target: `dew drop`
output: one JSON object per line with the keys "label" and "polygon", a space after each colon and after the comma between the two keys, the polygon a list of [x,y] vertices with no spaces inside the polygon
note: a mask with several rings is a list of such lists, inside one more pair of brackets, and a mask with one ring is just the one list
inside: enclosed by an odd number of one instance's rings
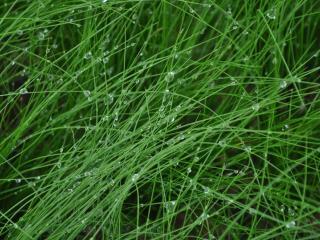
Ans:
{"label": "dew drop", "polygon": [[134,183],[136,183],[139,177],[139,174],[135,174],[131,177],[131,181]]}
{"label": "dew drop", "polygon": [[182,133],[180,133],[178,137],[179,142],[180,141],[183,141],[185,139],[185,135]]}
{"label": "dew drop", "polygon": [[231,82],[231,85],[234,86],[237,84],[237,80],[233,77],[230,78]]}
{"label": "dew drop", "polygon": [[266,16],[270,19],[275,20],[276,18],[276,16],[275,9],[271,9],[267,11]]}
{"label": "dew drop", "polygon": [[205,195],[208,195],[210,192],[210,188],[205,186],[201,187],[203,188],[203,191]]}
{"label": "dew drop", "polygon": [[107,56],[102,59],[102,60],[104,64],[105,64],[109,62],[109,57]]}
{"label": "dew drop", "polygon": [[254,103],[256,104],[253,104],[251,108],[252,108],[252,110],[257,112],[257,110],[258,112],[260,108],[260,104],[258,103]]}
{"label": "dew drop", "polygon": [[253,215],[257,213],[257,210],[253,208],[250,207],[249,210],[249,214]]}
{"label": "dew drop", "polygon": [[44,32],[39,32],[38,35],[38,39],[41,41],[45,39],[45,36]]}
{"label": "dew drop", "polygon": [[187,174],[190,174],[192,171],[191,167],[188,167],[187,170]]}
{"label": "dew drop", "polygon": [[289,125],[287,124],[286,124],[282,127],[282,131],[285,131],[289,129]]}
{"label": "dew drop", "polygon": [[86,90],[84,91],[83,92],[84,95],[88,100],[89,101],[93,100],[91,98],[91,92],[88,90]]}
{"label": "dew drop", "polygon": [[84,59],[88,60],[92,58],[92,52],[91,51],[87,52],[84,56]]}
{"label": "dew drop", "polygon": [[204,212],[200,215],[199,222],[200,220],[199,224],[200,224],[208,219],[210,216],[208,213]]}
{"label": "dew drop", "polygon": [[23,94],[27,94],[28,92],[29,91],[25,88],[21,88],[19,91],[19,93],[23,95]]}
{"label": "dew drop", "polygon": [[251,146],[244,146],[244,150],[248,153],[251,153],[252,149]]}
{"label": "dew drop", "polygon": [[282,80],[280,83],[280,89],[285,89],[287,86],[287,81],[286,80]]}
{"label": "dew drop", "polygon": [[220,140],[218,143],[219,146],[222,147],[226,147],[226,141],[224,140]]}
{"label": "dew drop", "polygon": [[285,228],[292,228],[296,226],[296,225],[295,221],[289,221],[291,222],[287,222],[285,226],[287,227]]}
{"label": "dew drop", "polygon": [[17,184],[21,183],[21,179],[15,179],[15,181]]}
{"label": "dew drop", "polygon": [[168,82],[172,81],[175,75],[175,72],[171,71],[169,72],[168,73],[166,77],[165,76],[165,81]]}
{"label": "dew drop", "polygon": [[236,21],[234,21],[231,28],[233,29],[231,30],[235,30],[239,28],[239,23]]}
{"label": "dew drop", "polygon": [[108,103],[109,105],[113,103],[114,99],[114,98],[113,94],[108,94],[107,97]]}
{"label": "dew drop", "polygon": [[170,202],[166,202],[164,205],[165,209],[169,212],[172,212],[173,211],[176,204],[176,201],[168,201]]}
{"label": "dew drop", "polygon": [[17,33],[19,36],[23,35],[23,31],[21,30],[17,30]]}

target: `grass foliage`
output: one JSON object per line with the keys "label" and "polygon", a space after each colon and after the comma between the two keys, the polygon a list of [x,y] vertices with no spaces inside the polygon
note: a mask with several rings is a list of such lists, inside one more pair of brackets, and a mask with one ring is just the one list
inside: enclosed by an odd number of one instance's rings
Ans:
{"label": "grass foliage", "polygon": [[281,0],[260,1],[256,0],[153,0],[149,1],[127,0],[2,0],[0,7],[0,239],[139,239],[320,239],[320,196],[319,192],[320,144],[320,47],[320,1],[304,0],[287,1]]}

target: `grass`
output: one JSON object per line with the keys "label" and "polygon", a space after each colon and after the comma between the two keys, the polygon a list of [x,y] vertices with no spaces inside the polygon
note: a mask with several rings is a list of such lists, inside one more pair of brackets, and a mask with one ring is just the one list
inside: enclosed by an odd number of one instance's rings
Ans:
{"label": "grass", "polygon": [[305,0],[289,1],[276,0],[266,1],[222,1],[156,0],[150,1],[110,0],[106,1],[90,0],[55,1],[45,0],[4,0],[0,5],[0,229],[0,239],[239,239],[320,239],[320,198],[319,191],[320,139],[320,77],[319,56],[320,6],[318,1]]}

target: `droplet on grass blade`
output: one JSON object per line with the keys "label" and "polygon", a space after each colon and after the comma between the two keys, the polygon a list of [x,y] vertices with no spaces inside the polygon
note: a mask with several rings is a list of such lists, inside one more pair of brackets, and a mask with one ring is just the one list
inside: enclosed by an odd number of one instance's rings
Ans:
{"label": "droplet on grass blade", "polygon": [[203,188],[203,191],[205,195],[208,195],[210,192],[210,188],[205,186],[201,187]]}
{"label": "droplet on grass blade", "polygon": [[25,88],[21,88],[19,91],[19,93],[23,95],[23,94],[27,94],[28,92],[29,91]]}
{"label": "droplet on grass blade", "polygon": [[248,153],[251,153],[252,149],[251,146],[244,146],[244,150]]}
{"label": "droplet on grass blade", "polygon": [[39,32],[38,35],[38,39],[41,41],[45,39],[45,36],[44,32]]}
{"label": "droplet on grass blade", "polygon": [[15,179],[15,181],[17,184],[21,183],[21,179],[17,178],[19,179]]}
{"label": "droplet on grass blade", "polygon": [[139,174],[135,174],[131,177],[131,181],[134,183],[136,183],[139,178]]}
{"label": "droplet on grass blade", "polygon": [[292,228],[296,226],[296,222],[294,221],[289,221],[291,222],[287,222],[285,226],[287,227],[285,228]]}
{"label": "droplet on grass blade", "polygon": [[185,135],[182,133],[180,133],[178,137],[179,142],[180,141],[183,141],[185,139]]}
{"label": "droplet on grass blade", "polygon": [[88,100],[89,101],[93,100],[91,98],[91,92],[88,90],[86,90],[84,91],[83,92],[84,95]]}
{"label": "droplet on grass blade", "polygon": [[199,224],[201,224],[209,218],[210,216],[208,213],[204,212],[200,215],[199,220]]}
{"label": "droplet on grass blade", "polygon": [[188,167],[187,170],[187,174],[190,174],[192,171],[191,167]]}
{"label": "droplet on grass blade", "polygon": [[287,86],[288,85],[286,80],[282,80],[280,83],[280,89],[285,89]]}
{"label": "droplet on grass blade", "polygon": [[250,207],[249,210],[249,214],[252,215],[256,214],[257,212],[257,210],[253,208]]}
{"label": "droplet on grass blade", "polygon": [[90,51],[86,53],[85,52],[84,59],[88,60],[92,58],[92,52]]}
{"label": "droplet on grass blade", "polygon": [[266,15],[269,19],[274,20],[276,19],[276,13],[275,9],[271,9],[267,11]]}
{"label": "droplet on grass blade", "polygon": [[233,77],[230,78],[231,82],[231,85],[234,86],[237,84],[237,80]]}
{"label": "droplet on grass blade", "polygon": [[256,104],[253,104],[251,108],[252,108],[252,110],[257,112],[257,110],[258,112],[260,108],[260,104],[258,103],[254,103]]}
{"label": "droplet on grass blade", "polygon": [[286,124],[282,127],[282,131],[285,131],[289,129],[289,125],[287,124]]}
{"label": "droplet on grass blade", "polygon": [[165,202],[164,206],[167,212],[172,212],[173,211],[176,204],[176,201],[168,201],[170,202]]}
{"label": "droplet on grass blade", "polygon": [[172,81],[175,75],[175,72],[171,71],[169,73],[168,71],[166,78],[165,76],[165,81],[168,82]]}
{"label": "droplet on grass blade", "polygon": [[227,145],[225,140],[220,140],[218,143],[219,146],[222,147],[226,147],[226,145]]}
{"label": "droplet on grass blade", "polygon": [[19,36],[23,35],[23,31],[21,30],[17,30],[17,33]]}

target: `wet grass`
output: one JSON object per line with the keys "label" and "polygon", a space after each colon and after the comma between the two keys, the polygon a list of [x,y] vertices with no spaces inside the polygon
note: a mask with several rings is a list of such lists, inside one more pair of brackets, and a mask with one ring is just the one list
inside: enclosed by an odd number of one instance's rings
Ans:
{"label": "wet grass", "polygon": [[114,0],[102,1],[77,0],[71,1],[11,1],[5,0],[0,9],[0,239],[220,239],[318,239],[320,235],[319,181],[320,147],[320,108],[319,45],[320,7],[318,2],[309,0],[289,1],[185,1],[118,1]]}

